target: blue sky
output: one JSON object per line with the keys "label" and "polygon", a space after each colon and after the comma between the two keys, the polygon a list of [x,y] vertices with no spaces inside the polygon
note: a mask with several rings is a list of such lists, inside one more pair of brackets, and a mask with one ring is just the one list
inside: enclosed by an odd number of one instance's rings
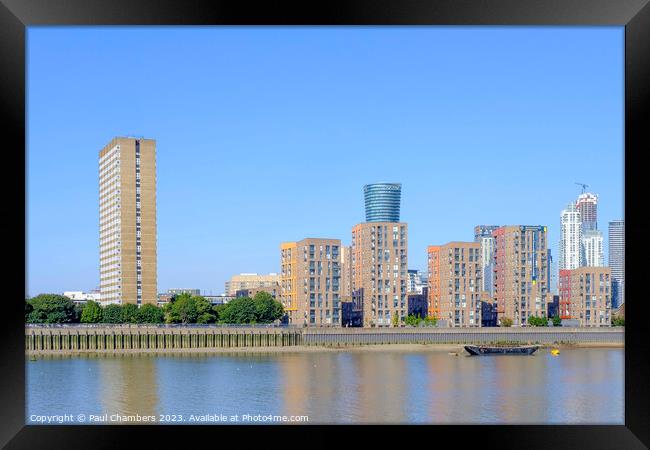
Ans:
{"label": "blue sky", "polygon": [[379,181],[402,182],[402,220],[409,224],[409,268],[426,269],[426,246],[456,240],[472,240],[474,224],[546,224],[557,262],[560,210],[581,192],[575,181],[587,183],[600,197],[598,226],[607,236],[607,221],[623,218],[624,70],[624,29],[620,27],[123,27],[29,27],[27,39],[27,295],[98,287],[98,151],[114,136],[139,135],[157,140],[158,291],[189,286],[221,294],[226,279],[239,272],[279,272],[279,243],[308,237],[332,237],[349,244],[352,226],[364,220],[362,185]]}

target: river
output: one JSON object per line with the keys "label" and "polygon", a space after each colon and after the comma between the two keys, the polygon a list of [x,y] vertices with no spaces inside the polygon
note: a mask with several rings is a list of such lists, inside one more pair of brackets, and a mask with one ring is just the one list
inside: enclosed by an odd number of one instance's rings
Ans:
{"label": "river", "polygon": [[620,348],[562,349],[560,356],[553,356],[548,349],[540,349],[534,356],[452,356],[442,351],[402,352],[392,350],[251,354],[233,354],[42,356],[26,360],[27,424],[132,423],[215,424],[306,423],[313,424],[354,423],[435,424],[624,424],[624,350]]}

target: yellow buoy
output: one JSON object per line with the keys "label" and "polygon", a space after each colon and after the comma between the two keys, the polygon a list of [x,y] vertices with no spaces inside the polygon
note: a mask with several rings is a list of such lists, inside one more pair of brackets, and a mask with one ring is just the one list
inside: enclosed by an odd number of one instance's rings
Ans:
{"label": "yellow buoy", "polygon": [[558,349],[552,349],[551,352],[552,355],[556,356],[560,354],[560,350]]}

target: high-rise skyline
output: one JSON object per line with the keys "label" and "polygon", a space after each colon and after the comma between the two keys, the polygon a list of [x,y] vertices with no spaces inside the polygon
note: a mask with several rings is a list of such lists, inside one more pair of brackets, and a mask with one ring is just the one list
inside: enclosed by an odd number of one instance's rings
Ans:
{"label": "high-rise skyline", "polygon": [[560,252],[559,261],[559,270],[569,270],[574,269],[580,266],[581,252],[581,246],[582,226],[581,215],[575,203],[571,202],[561,211],[560,232],[560,241],[559,248]]}
{"label": "high-rise skyline", "polygon": [[156,217],[156,140],[130,137],[115,137],[99,153],[99,198],[100,290],[102,303],[157,304],[157,240]]}
{"label": "high-rise skyline", "polygon": [[612,303],[614,308],[618,308],[625,300],[625,224],[624,220],[615,220],[609,222],[609,231],[608,233],[609,241],[608,264],[611,269],[612,285]]}

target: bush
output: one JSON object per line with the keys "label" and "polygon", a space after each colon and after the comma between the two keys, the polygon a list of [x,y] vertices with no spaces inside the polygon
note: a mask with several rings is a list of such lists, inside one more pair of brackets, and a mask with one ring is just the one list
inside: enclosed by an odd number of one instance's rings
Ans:
{"label": "bush", "polygon": [[500,322],[500,326],[505,327],[511,327],[513,323],[513,321],[511,318],[507,317],[503,317]]}

